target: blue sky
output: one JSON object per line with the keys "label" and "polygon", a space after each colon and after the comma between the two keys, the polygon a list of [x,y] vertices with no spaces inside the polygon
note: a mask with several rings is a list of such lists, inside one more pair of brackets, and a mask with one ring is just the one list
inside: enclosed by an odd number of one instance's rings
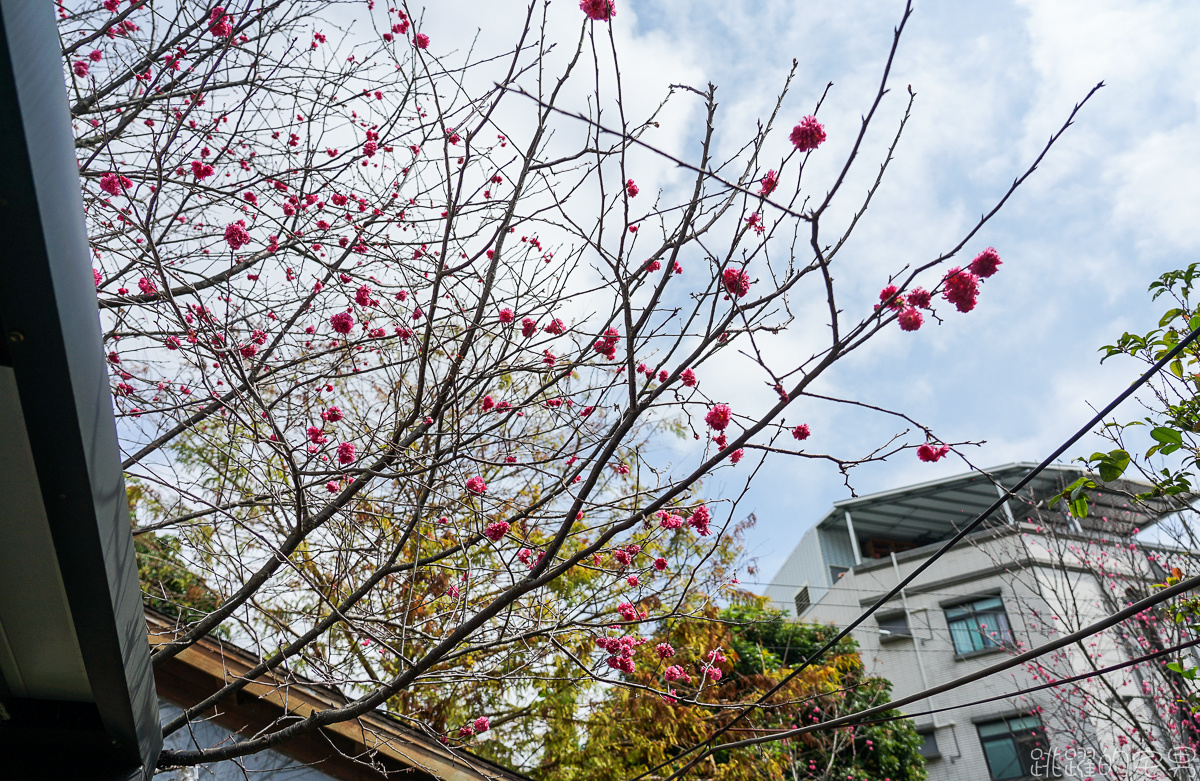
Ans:
{"label": "blue sky", "polygon": [[[863,193],[904,109],[904,85],[918,92],[914,115],[882,190],[839,262],[845,309],[868,307],[891,273],[934,257],[961,236],[1027,166],[1081,98],[1100,80],[1106,83],[1033,177],[966,249],[965,261],[989,244],[998,248],[1005,265],[984,286],[978,308],[968,315],[946,312],[944,324],[907,334],[894,329],[839,365],[821,388],[900,410],[932,427],[944,441],[985,440],[965,453],[978,466],[1039,460],[1135,376],[1139,368],[1116,360],[1100,367],[1097,349],[1127,330],[1149,330],[1164,307],[1151,302],[1145,288],[1161,272],[1193,262],[1200,239],[1200,117],[1200,60],[1193,33],[1200,28],[1200,5],[1182,1],[1055,0],[917,2],[894,66],[893,86],[846,192]],[[903,2],[859,0],[820,4],[778,0],[618,0],[615,26],[630,105],[653,107],[671,82],[719,85],[721,143],[731,152],[769,110],[794,56],[800,77],[789,94],[782,122],[789,127],[809,112],[828,81],[834,85],[820,115],[830,136],[805,175],[811,192],[823,193],[872,98]],[[779,460],[763,469],[738,511],[758,516],[747,547],[759,559],[760,575],[742,581],[768,581],[804,531],[848,492],[835,470],[806,461]],[[837,408],[811,406],[788,416],[811,424],[811,449],[852,456],[905,429],[893,421]],[[478,20],[484,44],[512,33],[520,3],[463,2],[427,7],[423,26],[437,44],[474,35],[460,20]],[[961,459],[922,464],[909,451],[889,462],[855,469],[852,485],[862,494],[966,471]],[[769,399],[769,392],[728,369],[701,378],[707,393],[747,411]],[[671,151],[694,155],[698,116],[684,106],[666,114],[656,142]],[[551,27],[568,47],[578,33],[578,10],[567,2],[552,4]],[[644,188],[671,187],[681,179],[667,164],[646,161],[638,180]],[[722,472],[705,486],[709,496],[736,493],[743,473]],[[799,333],[779,340],[777,352],[812,351]],[[1090,453],[1100,442],[1084,441],[1073,455]]]}

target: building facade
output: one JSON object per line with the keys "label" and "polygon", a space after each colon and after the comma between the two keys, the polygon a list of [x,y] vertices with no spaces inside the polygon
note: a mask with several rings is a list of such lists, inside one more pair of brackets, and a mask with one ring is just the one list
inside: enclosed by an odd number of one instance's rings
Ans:
{"label": "building facade", "polygon": [[[1081,522],[1047,506],[1047,500],[1084,473],[1077,467],[1057,466],[1045,471],[990,519],[854,630],[867,671],[891,680],[895,698],[911,695],[993,665],[1007,656],[1037,646],[1064,631],[1074,631],[1120,608],[1147,583],[1163,581],[1165,556],[1131,542],[1133,533],[1155,523],[1156,517],[1105,491],[1093,496],[1095,515]],[[766,591],[776,607],[802,620],[846,626],[923,564],[963,527],[1030,471],[1033,464],[1012,465],[840,502],[803,537]],[[1107,777],[1074,758],[1121,744],[1119,719],[1088,718],[1067,694],[1004,695],[1055,677],[1122,661],[1135,652],[1130,644],[1115,636],[1101,636],[1084,649],[1069,649],[1047,661],[1048,667],[1020,667],[909,705],[904,711],[914,714],[954,707],[953,711],[915,716],[931,781],[970,779],[1005,781],[1059,775]],[[1146,683],[1128,674],[1109,683],[1113,700],[1126,715],[1137,709]],[[1064,767],[1062,750],[1068,747],[1075,766]],[[1147,711],[1135,717],[1151,724],[1158,716]]]}

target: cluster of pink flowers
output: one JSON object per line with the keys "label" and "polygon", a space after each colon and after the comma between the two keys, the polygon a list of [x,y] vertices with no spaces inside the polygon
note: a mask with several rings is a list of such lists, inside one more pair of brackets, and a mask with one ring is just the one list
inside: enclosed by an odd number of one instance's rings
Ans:
{"label": "cluster of pink flowers", "polygon": [[480,716],[471,723],[465,725],[458,730],[459,737],[467,737],[485,732],[490,729],[490,722],[488,717],[484,716]]}
{"label": "cluster of pink flowers", "polygon": [[947,445],[937,446],[931,443],[926,443],[921,445],[917,449],[917,456],[921,461],[931,463],[936,462],[949,453],[950,449]]}
{"label": "cluster of pink flowers", "polygon": [[230,224],[225,228],[224,235],[225,240],[233,251],[237,251],[242,247],[249,244],[251,240],[246,228],[243,219]]}
{"label": "cluster of pink flowers", "polygon": [[190,163],[192,174],[195,179],[200,180],[214,175],[215,171],[212,165],[197,160]]}
{"label": "cluster of pink flowers", "polygon": [[515,320],[515,315],[512,309],[506,307],[499,310],[498,317],[499,322],[503,324],[512,324]]}
{"label": "cluster of pink flowers", "polygon": [[976,256],[969,265],[970,270],[980,278],[989,278],[994,275],[1002,263],[997,251],[992,247],[988,247]]}
{"label": "cluster of pink flowers", "polygon": [[695,387],[697,383],[697,379],[693,369],[688,368],[681,371],[680,379],[685,387]]}
{"label": "cluster of pink flowers", "polygon": [[708,426],[713,429],[718,431],[722,431],[727,428],[732,419],[732,413],[731,409],[727,404],[719,403],[714,405],[705,416],[705,420]]}
{"label": "cluster of pink flowers", "polygon": [[770,169],[764,177],[760,181],[759,195],[766,196],[770,194],[778,186],[778,174],[774,169]]}
{"label": "cluster of pink flowers", "polygon": [[531,568],[535,566],[541,562],[545,555],[545,551],[538,551],[536,558],[533,558],[533,549],[523,548],[518,553],[518,559],[524,564]]}
{"label": "cluster of pink flowers", "polygon": [[978,277],[970,271],[954,267],[948,271],[943,280],[943,297],[957,308],[962,313],[970,312],[975,308],[979,291],[978,284]]}
{"label": "cluster of pink flowers", "polygon": [[729,294],[738,297],[744,296],[749,292],[750,282],[750,277],[746,271],[731,267],[727,267],[722,273],[722,281],[725,288]]}
{"label": "cluster of pink flowers", "polygon": [[522,322],[522,334],[526,339],[534,336],[537,330],[537,322],[531,318],[524,318]]}
{"label": "cluster of pink flowers", "polygon": [[484,531],[484,535],[490,540],[497,542],[503,538],[508,532],[510,528],[510,524],[505,521],[497,521],[487,525]]}
{"label": "cluster of pink flowers", "polygon": [[824,127],[817,121],[815,117],[810,115],[803,118],[800,123],[794,127],[789,136],[790,140],[798,151],[804,152],[816,149],[826,138]]}
{"label": "cluster of pink flowers", "polygon": [[688,517],[687,522],[691,527],[695,529],[700,536],[708,536],[711,532],[709,525],[711,521],[711,514],[706,505],[700,504],[693,510],[692,514]]}
{"label": "cluster of pink flowers", "polygon": [[224,38],[228,38],[232,35],[233,29],[233,18],[225,13],[224,7],[217,6],[212,9],[209,19],[209,30],[215,37]]}
{"label": "cluster of pink flowers", "polygon": [[115,196],[132,186],[131,180],[125,176],[110,172],[101,177],[100,182],[100,188],[111,195]]}
{"label": "cluster of pink flowers", "polygon": [[338,445],[337,452],[338,461],[342,464],[347,464],[352,463],[355,459],[355,448],[354,444],[347,442],[343,442]]}
{"label": "cluster of pink flowers", "polygon": [[601,338],[596,341],[593,346],[594,351],[602,355],[609,360],[615,360],[616,348],[620,338],[619,332],[613,327],[609,327]]}
{"label": "cluster of pink flowers", "polygon": [[357,289],[355,295],[355,300],[361,307],[373,307],[379,305],[379,300],[371,298],[372,288],[368,285],[364,284]]}
{"label": "cluster of pink flowers", "polygon": [[666,659],[672,657],[675,653],[674,648],[669,643],[663,642],[665,643],[660,643],[654,648],[659,659]]}
{"label": "cluster of pink flowers", "polygon": [[617,610],[623,621],[635,621],[643,617],[635,607],[629,603],[622,603],[618,605]]}
{"label": "cluster of pink flowers", "polygon": [[342,412],[338,406],[331,406],[324,410],[320,415],[323,420],[330,422],[335,422],[340,421],[344,417]]}
{"label": "cluster of pink flowers", "polygon": [[943,278],[943,297],[949,302],[955,305],[958,311],[965,313],[972,311],[976,305],[979,291],[979,281],[993,276],[1001,263],[1000,257],[994,248],[988,247],[973,259],[967,269],[951,268]]}
{"label": "cluster of pink flowers", "polygon": [[879,298],[881,303],[876,305],[876,309],[885,306],[890,310],[898,312],[898,321],[903,331],[914,331],[919,329],[923,323],[924,318],[918,308],[930,309],[931,294],[920,287],[915,288],[906,295],[898,294],[898,288],[894,285],[888,285],[880,291]]}
{"label": "cluster of pink flowers", "polygon": [[466,481],[466,487],[469,492],[478,495],[484,494],[487,490],[487,486],[482,477],[477,475],[472,477]]}
{"label": "cluster of pink flowers", "polygon": [[626,183],[626,189],[627,193],[630,198],[634,197],[638,195],[640,191],[638,187],[635,183],[633,179],[628,179]]}
{"label": "cluster of pink flowers", "polygon": [[672,665],[664,670],[664,677],[668,682],[681,681],[685,683],[690,683],[691,678],[685,670],[680,665]]}
{"label": "cluster of pink flowers", "polygon": [[641,545],[633,544],[622,548],[618,548],[613,551],[613,557],[616,562],[623,566],[629,565],[641,550]]}
{"label": "cluster of pink flowers", "polygon": [[656,514],[659,520],[660,527],[664,529],[671,530],[679,528],[684,525],[684,519],[679,515],[674,513],[670,513],[664,510],[659,510]]}
{"label": "cluster of pink flowers", "polygon": [[810,427],[806,424],[801,424],[792,429],[792,436],[799,441],[805,441],[811,434]]}
{"label": "cluster of pink flowers", "polygon": [[344,312],[340,312],[330,317],[330,324],[334,331],[344,335],[349,334],[353,327],[355,321],[351,314]]}
{"label": "cluster of pink flowers", "polygon": [[615,4],[615,0],[581,0],[580,4],[580,8],[588,18],[594,21],[609,21],[612,17],[616,15]]}
{"label": "cluster of pink flowers", "polygon": [[596,638],[597,645],[612,654],[606,661],[609,666],[627,674],[633,674],[636,668],[633,658],[634,651],[637,647],[646,642],[645,639],[628,636],[618,638]]}

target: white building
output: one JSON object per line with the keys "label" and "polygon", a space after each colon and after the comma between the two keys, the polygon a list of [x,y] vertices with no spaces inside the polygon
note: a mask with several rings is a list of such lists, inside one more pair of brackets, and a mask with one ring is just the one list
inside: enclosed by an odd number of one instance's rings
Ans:
{"label": "white building", "polygon": [[[867,670],[892,681],[894,697],[906,696],[993,664],[1015,649],[1038,646],[1060,630],[1072,631],[1113,611],[1115,588],[1084,561],[1071,559],[1083,549],[1118,548],[1135,527],[1147,528],[1156,518],[1129,508],[1115,494],[1094,494],[1094,514],[1081,525],[1060,511],[1045,510],[1045,500],[1085,473],[1077,466],[1055,466],[1043,472],[981,530],[976,531],[854,631]],[[838,502],[801,540],[765,592],[777,607],[806,621],[846,626],[925,561],[948,540],[1033,468],[1034,464],[1012,464],[987,471],[992,479],[973,473]],[[1038,748],[1110,744],[1106,737],[1055,734],[1079,728],[1056,723],[1054,698],[1040,695],[1036,699],[1016,698],[916,718],[931,781],[958,779],[1006,781],[1048,775],[1037,767]],[[911,713],[969,703],[1036,683],[1026,671],[1016,667],[1012,672],[981,680],[905,708]],[[1122,583],[1161,582],[1163,573],[1139,545],[1138,563],[1109,565],[1132,575]],[[1118,640],[1098,647],[1097,658],[1108,663],[1128,658]],[[1119,693],[1123,703],[1132,701],[1134,689],[1126,683]],[[1057,664],[1083,669],[1068,657]]]}

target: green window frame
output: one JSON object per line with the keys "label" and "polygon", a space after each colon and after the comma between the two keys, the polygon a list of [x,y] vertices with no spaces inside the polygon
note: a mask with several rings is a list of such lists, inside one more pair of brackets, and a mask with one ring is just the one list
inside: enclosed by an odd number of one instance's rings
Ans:
{"label": "green window frame", "polygon": [[1007,781],[1034,777],[1035,763],[1044,759],[1048,750],[1048,743],[1040,717],[1031,715],[1004,718],[976,725],[991,780],[996,781]]}
{"label": "green window frame", "polygon": [[999,596],[989,596],[946,608],[945,614],[956,654],[965,655],[1002,647],[1012,643],[1012,632],[1002,600]]}

